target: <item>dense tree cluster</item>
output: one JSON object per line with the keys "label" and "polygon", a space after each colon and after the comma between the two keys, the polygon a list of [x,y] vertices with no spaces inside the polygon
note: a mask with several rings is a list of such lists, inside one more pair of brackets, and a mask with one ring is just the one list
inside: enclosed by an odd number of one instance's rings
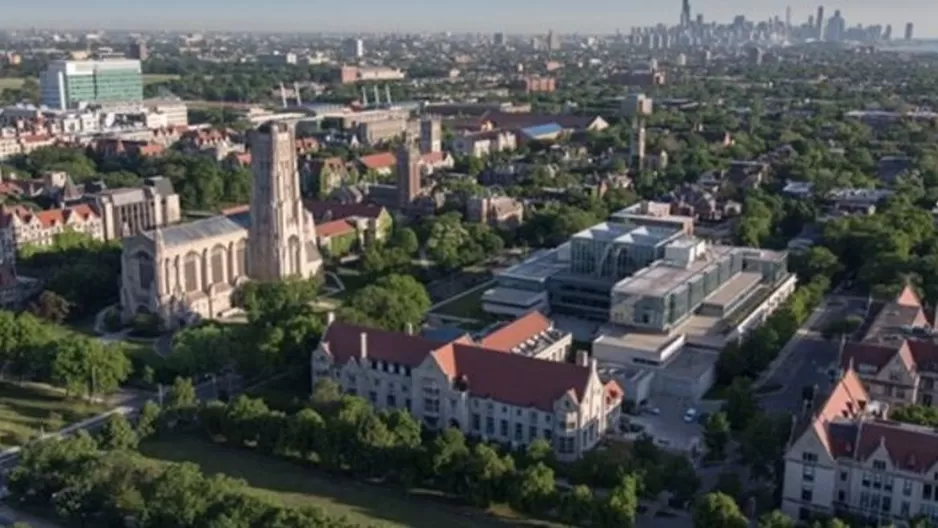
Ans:
{"label": "dense tree cluster", "polygon": [[424,286],[411,276],[393,274],[379,278],[373,283],[353,293],[341,307],[339,316],[341,320],[365,326],[397,331],[406,331],[408,326],[417,327],[432,304]]}
{"label": "dense tree cluster", "polygon": [[261,526],[275,528],[350,528],[354,526],[342,520],[328,518],[319,509],[287,507],[249,493],[243,481],[220,475],[207,477],[193,464],[157,464],[132,451],[136,444],[135,433],[122,416],[109,421],[99,441],[82,431],[74,437],[36,442],[22,449],[21,464],[10,474],[7,485],[13,497],[25,503],[52,510],[60,519],[77,526],[125,526],[129,520],[141,528],[175,526],[202,528]]}
{"label": "dense tree cluster", "polygon": [[27,245],[18,254],[18,266],[20,270],[44,279],[47,293],[42,293],[30,308],[33,312],[47,319],[58,322],[66,318],[82,319],[95,314],[100,310],[117,301],[119,294],[118,286],[121,267],[120,245],[116,242],[101,242],[81,233],[66,232],[55,236],[51,245]]}
{"label": "dense tree cluster", "polygon": [[504,248],[504,242],[494,230],[486,224],[476,223],[463,223],[460,213],[446,213],[431,220],[426,228],[427,233],[425,245],[427,256],[445,271],[457,270],[465,266],[483,262],[494,256]]}
{"label": "dense tree cluster", "polygon": [[131,365],[122,347],[118,344],[109,343],[64,331],[61,327],[44,322],[27,312],[16,314],[6,311],[0,311],[0,374],[26,380],[48,382],[66,389],[71,396],[90,397],[111,393],[130,376]]}

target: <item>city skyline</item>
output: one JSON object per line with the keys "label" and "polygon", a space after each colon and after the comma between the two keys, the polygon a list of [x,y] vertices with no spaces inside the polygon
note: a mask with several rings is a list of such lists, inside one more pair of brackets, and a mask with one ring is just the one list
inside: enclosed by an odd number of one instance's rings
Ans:
{"label": "city skyline", "polygon": [[[297,0],[270,0],[263,4],[245,0],[165,0],[158,4],[137,5],[132,8],[116,0],[98,0],[91,4],[76,4],[63,0],[37,0],[27,5],[4,6],[4,19],[0,24],[5,28],[111,29],[146,30],[228,30],[306,32],[496,32],[541,33],[550,29],[565,33],[613,33],[617,30],[626,31],[633,26],[646,26],[662,23],[675,26],[680,22],[681,0],[649,5],[638,0],[581,0],[574,11],[566,0],[543,0],[534,11],[529,4],[518,1],[507,3],[502,0],[478,0],[472,4],[441,4],[424,0],[361,0],[341,3]],[[776,16],[784,20],[786,9],[792,8],[792,24],[801,25],[823,4],[828,17],[840,9],[849,26],[876,24],[904,27],[909,20],[916,24],[916,37],[938,37],[938,5],[930,0],[893,0],[886,4],[880,1],[864,0],[823,2],[762,0],[757,7],[745,0],[691,0],[692,19],[702,12],[706,21],[728,22],[740,14],[751,20],[763,20]]]}

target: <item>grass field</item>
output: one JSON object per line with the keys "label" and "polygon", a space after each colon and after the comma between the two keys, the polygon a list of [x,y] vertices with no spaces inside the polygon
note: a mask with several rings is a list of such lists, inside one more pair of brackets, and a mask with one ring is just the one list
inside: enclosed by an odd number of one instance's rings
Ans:
{"label": "grass field", "polygon": [[22,386],[4,382],[0,384],[0,448],[23,444],[39,434],[42,428],[46,431],[55,430],[69,423],[76,422],[103,412],[103,408],[74,399],[66,399],[63,394],[52,389],[34,385]]}
{"label": "grass field", "polygon": [[480,287],[476,287],[463,296],[455,300],[446,303],[431,311],[432,313],[443,314],[458,317],[483,321],[490,317],[482,310],[482,295],[493,285],[488,285]]}
{"label": "grass field", "polygon": [[25,78],[16,78],[8,77],[6,78],[0,77],[0,90],[7,89],[15,89],[20,87],[25,82]]}
{"label": "grass field", "polygon": [[320,507],[330,516],[345,516],[351,523],[382,528],[463,528],[556,527],[560,525],[506,517],[507,512],[502,511],[502,516],[481,514],[467,508],[447,504],[441,499],[421,496],[359,482],[305,468],[290,462],[251,452],[213,445],[195,438],[173,438],[159,441],[150,441],[141,446],[141,452],[152,459],[177,462],[188,461],[197,463],[206,474],[221,473],[243,479],[250,485],[252,493],[288,504]]}

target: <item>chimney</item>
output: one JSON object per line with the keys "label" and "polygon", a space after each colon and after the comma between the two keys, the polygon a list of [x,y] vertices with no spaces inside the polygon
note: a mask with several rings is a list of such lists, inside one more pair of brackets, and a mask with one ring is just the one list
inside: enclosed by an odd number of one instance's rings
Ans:
{"label": "chimney", "polygon": [[367,349],[367,332],[361,332],[360,337],[360,359],[366,360],[368,356]]}
{"label": "chimney", "polygon": [[598,362],[599,361],[594,358],[589,360],[589,367],[592,372],[592,373],[596,373],[598,369]]}
{"label": "chimney", "polygon": [[335,315],[334,311],[329,311],[327,312],[326,319],[326,325],[328,326],[335,322]]}
{"label": "chimney", "polygon": [[587,350],[581,350],[576,351],[576,365],[581,367],[585,367],[589,366],[589,354]]}

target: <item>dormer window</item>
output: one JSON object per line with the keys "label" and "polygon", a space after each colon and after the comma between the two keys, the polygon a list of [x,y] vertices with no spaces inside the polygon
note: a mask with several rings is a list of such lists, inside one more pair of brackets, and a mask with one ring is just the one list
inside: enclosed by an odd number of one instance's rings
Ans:
{"label": "dormer window", "polygon": [[885,462],[880,460],[877,460],[873,462],[873,469],[880,471],[885,471],[886,467],[886,463]]}

